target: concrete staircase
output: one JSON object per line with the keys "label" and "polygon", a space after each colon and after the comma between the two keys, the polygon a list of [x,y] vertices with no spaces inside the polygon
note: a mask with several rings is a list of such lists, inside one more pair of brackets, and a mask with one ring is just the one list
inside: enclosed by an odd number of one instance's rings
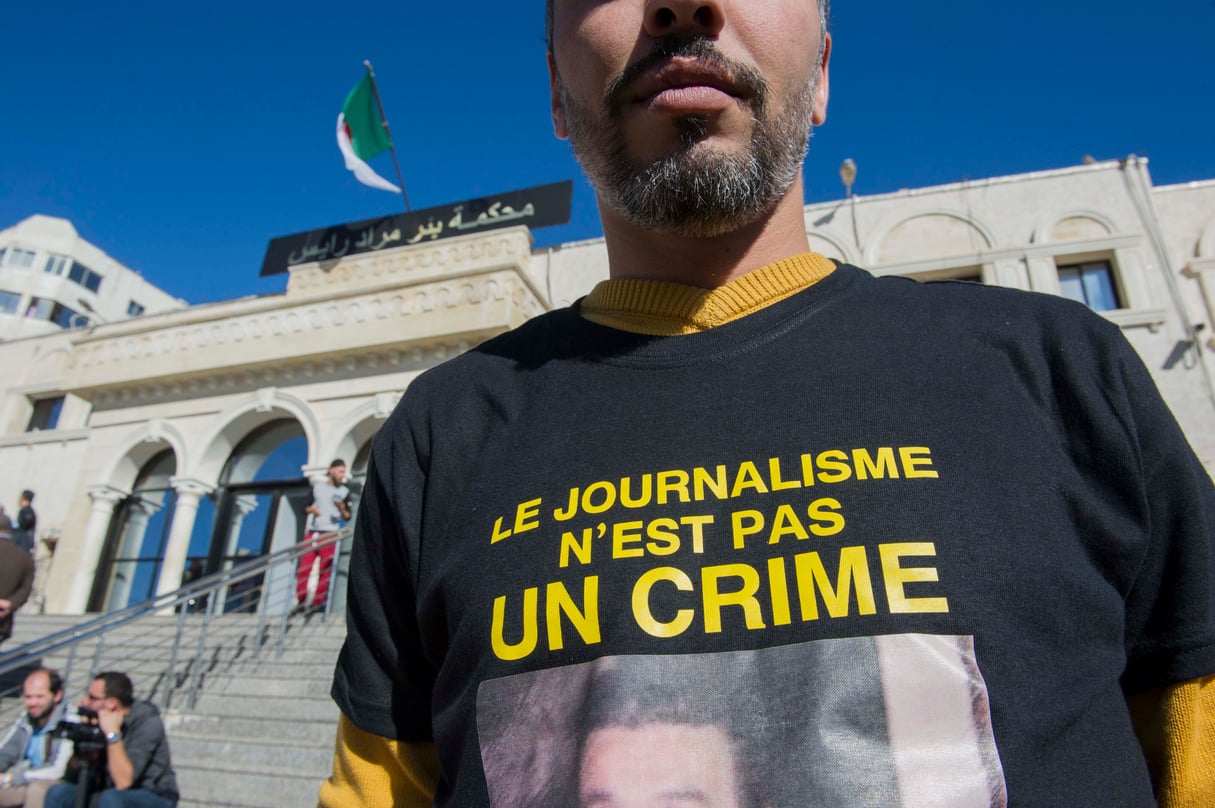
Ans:
{"label": "concrete staircase", "polygon": [[[315,806],[318,786],[330,771],[338,710],[328,696],[335,661],[346,632],[344,618],[339,615],[322,622],[320,616],[290,618],[281,657],[275,654],[277,622],[264,632],[260,655],[255,655],[257,617],[225,614],[211,619],[197,671],[201,684],[194,707],[187,705],[186,691],[195,672],[202,616],[188,616],[174,676],[169,682],[166,675],[178,617],[150,617],[114,631],[101,647],[98,668],[127,671],[134,683],[137,696],[162,707],[182,797],[180,808],[281,808],[285,806]],[[79,617],[18,615],[15,636],[3,647],[7,652],[22,643],[74,625]],[[75,653],[66,697],[75,703],[89,683],[86,678],[94,659],[95,644],[85,644]],[[19,696],[0,703],[0,721],[11,722],[22,708]],[[43,660],[47,666],[65,669],[67,654]]]}

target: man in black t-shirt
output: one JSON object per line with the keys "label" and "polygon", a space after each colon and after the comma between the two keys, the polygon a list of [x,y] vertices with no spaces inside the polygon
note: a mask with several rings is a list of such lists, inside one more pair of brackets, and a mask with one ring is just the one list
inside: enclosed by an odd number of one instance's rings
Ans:
{"label": "man in black t-shirt", "polygon": [[[833,795],[824,805],[1215,805],[1215,491],[1140,360],[1115,323],[1062,298],[962,283],[883,278],[810,252],[801,168],[812,126],[825,122],[831,42],[826,0],[549,0],[546,12],[551,119],[558,138],[567,138],[598,198],[611,277],[571,306],[533,319],[415,378],[375,438],[354,536],[346,615],[349,629],[331,691],[341,710],[334,773],[320,793],[325,808],[391,803],[408,807],[508,808],[578,802],[529,798],[550,793],[552,774],[591,765],[570,760],[569,727],[585,713],[586,666],[641,656],[664,658],[675,681],[702,655],[721,676],[701,685],[712,704],[736,703],[720,682],[742,677],[753,697],[731,716],[764,740],[784,726],[805,744],[763,741],[781,765],[771,767],[775,808],[800,808],[814,801],[788,787],[802,771]],[[615,733],[649,748],[699,742],[658,718]],[[652,753],[622,762],[633,764],[630,796],[661,784]],[[584,804],[611,802],[608,775]]]}

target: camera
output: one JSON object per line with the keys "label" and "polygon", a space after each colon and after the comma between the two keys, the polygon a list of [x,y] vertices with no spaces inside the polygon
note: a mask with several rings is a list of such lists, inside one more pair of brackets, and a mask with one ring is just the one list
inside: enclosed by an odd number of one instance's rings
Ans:
{"label": "camera", "polygon": [[52,731],[53,737],[69,740],[76,746],[77,750],[95,748],[103,750],[106,744],[105,734],[97,724],[97,713],[89,708],[81,707],[77,710],[76,720],[61,720]]}

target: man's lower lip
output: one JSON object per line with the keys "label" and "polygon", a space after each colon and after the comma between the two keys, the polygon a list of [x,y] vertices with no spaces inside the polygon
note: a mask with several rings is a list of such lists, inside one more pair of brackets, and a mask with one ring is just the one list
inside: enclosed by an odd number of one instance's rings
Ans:
{"label": "man's lower lip", "polygon": [[737,102],[733,96],[716,88],[708,86],[690,86],[664,90],[650,97],[642,102],[643,106],[653,112],[683,114],[706,113],[724,110]]}

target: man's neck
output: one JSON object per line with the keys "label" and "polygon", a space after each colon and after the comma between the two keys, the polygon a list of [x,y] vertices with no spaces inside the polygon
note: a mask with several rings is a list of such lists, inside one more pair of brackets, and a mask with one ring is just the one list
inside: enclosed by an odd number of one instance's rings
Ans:
{"label": "man's neck", "polygon": [[801,176],[771,211],[752,224],[719,236],[708,238],[688,238],[647,230],[627,220],[600,202],[606,244],[608,252],[610,277],[614,279],[629,278],[665,281],[708,289],[717,288],[758,268],[809,250],[804,221]]}

